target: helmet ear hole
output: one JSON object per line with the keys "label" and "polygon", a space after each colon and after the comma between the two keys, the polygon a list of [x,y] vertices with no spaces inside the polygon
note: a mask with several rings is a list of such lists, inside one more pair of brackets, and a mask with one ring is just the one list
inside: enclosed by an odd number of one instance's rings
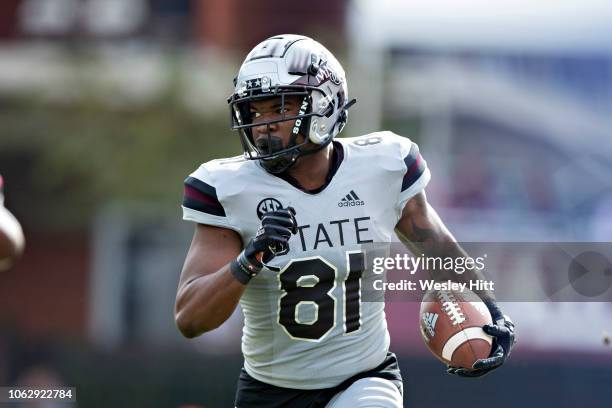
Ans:
{"label": "helmet ear hole", "polygon": [[330,140],[331,136],[331,132],[326,129],[325,121],[321,121],[318,119],[313,119],[311,125],[309,132],[309,140],[314,144],[320,145],[326,143]]}

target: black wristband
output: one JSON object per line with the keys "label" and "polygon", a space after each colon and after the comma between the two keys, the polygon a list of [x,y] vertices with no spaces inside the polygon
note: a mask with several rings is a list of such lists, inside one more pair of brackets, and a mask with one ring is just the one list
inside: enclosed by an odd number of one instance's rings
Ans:
{"label": "black wristband", "polygon": [[248,284],[250,280],[254,277],[261,271],[262,267],[249,262],[244,253],[245,252],[241,252],[237,258],[233,260],[230,264],[230,269],[235,278],[244,285]]}

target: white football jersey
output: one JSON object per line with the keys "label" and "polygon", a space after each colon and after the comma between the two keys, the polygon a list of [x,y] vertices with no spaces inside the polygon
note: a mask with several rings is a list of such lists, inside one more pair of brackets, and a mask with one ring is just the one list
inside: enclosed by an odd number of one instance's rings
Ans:
{"label": "white football jersey", "polygon": [[298,389],[315,389],[331,387],[358,373],[375,367],[385,359],[389,346],[389,340],[383,302],[364,302],[361,298],[361,280],[365,262],[362,245],[373,242],[391,242],[405,202],[424,189],[431,177],[415,143],[389,132],[379,132],[360,137],[335,139],[341,162],[332,178],[322,191],[315,194],[304,192],[280,177],[267,173],[257,161],[245,160],[241,157],[211,161],[201,166],[186,179],[182,216],[186,220],[235,230],[246,243],[256,234],[262,213],[291,205],[295,209],[299,232],[289,240],[290,250],[286,255],[275,257],[270,264],[280,268],[280,272],[265,268],[249,282],[240,302],[245,318],[242,343],[246,371],[256,379],[275,386]]}

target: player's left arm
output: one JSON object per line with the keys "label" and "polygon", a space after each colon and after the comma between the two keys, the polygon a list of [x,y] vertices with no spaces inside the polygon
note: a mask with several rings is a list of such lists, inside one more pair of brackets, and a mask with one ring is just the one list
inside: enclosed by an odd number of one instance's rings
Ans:
{"label": "player's left arm", "polygon": [[[396,226],[396,232],[403,243],[415,254],[423,254],[429,257],[451,257],[455,259],[468,256],[444,224],[435,210],[427,201],[425,192],[421,191],[406,202],[399,221]],[[452,367],[447,368],[449,373],[467,377],[479,377],[501,366],[507,359],[515,342],[514,325],[508,316],[503,314],[496,302],[494,295],[489,290],[479,294],[491,313],[493,320],[493,324],[484,326],[483,330],[494,338],[493,348],[489,358],[480,360],[475,363],[472,370]],[[483,279],[481,272],[475,268],[462,273],[447,277],[437,275],[436,278],[451,279],[457,282]],[[441,274],[453,272],[438,271]]]}

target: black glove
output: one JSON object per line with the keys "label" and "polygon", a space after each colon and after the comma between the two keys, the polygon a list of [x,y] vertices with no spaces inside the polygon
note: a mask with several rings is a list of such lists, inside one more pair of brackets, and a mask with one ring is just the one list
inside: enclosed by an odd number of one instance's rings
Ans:
{"label": "black glove", "polygon": [[500,367],[509,357],[512,349],[516,341],[514,324],[508,316],[502,314],[500,309],[494,303],[485,301],[485,303],[491,312],[494,324],[483,325],[483,330],[493,337],[492,350],[489,358],[477,360],[473,365],[472,369],[460,368],[448,366],[447,373],[470,378],[480,377]]}
{"label": "black glove", "polygon": [[[269,262],[276,256],[288,253],[289,249],[288,242],[292,234],[297,234],[297,222],[295,218],[295,210],[291,207],[269,212],[264,214],[259,228],[254,238],[250,240],[244,249],[239,255],[231,264],[231,269],[234,275],[241,283],[246,284],[255,276],[259,273],[265,264]],[[261,254],[261,258],[257,257]]]}

